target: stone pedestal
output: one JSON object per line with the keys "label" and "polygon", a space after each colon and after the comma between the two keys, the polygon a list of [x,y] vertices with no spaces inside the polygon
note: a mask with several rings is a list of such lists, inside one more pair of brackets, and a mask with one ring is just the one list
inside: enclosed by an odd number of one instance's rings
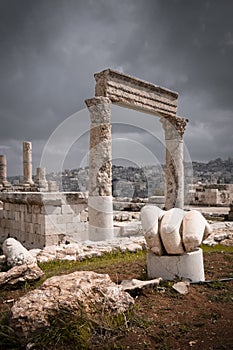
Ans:
{"label": "stone pedestal", "polygon": [[111,134],[110,108],[111,102],[109,98],[103,97],[96,97],[85,101],[89,110],[91,122],[90,129],[90,142],[89,165],[89,197],[88,201],[89,221],[89,239],[97,241],[100,240],[104,240],[113,238],[113,215],[112,192],[112,165],[111,161],[112,157]]}
{"label": "stone pedestal", "polygon": [[184,180],[183,157],[183,136],[186,124],[187,124],[187,119],[176,117],[162,117],[160,120],[163,126],[165,132],[166,150],[166,163],[165,192],[166,196],[165,201],[165,209],[168,210],[175,207],[182,209],[184,204]]}
{"label": "stone pedestal", "polygon": [[158,256],[149,251],[147,254],[147,270],[148,278],[152,279],[154,278],[161,277],[166,280],[173,280],[177,278],[185,279],[194,282],[199,282],[205,280],[204,271],[203,256],[202,249],[198,248],[197,250],[192,252],[186,253],[182,255],[170,255]]}
{"label": "stone pedestal", "polygon": [[29,186],[34,184],[33,180],[32,179],[32,146],[31,142],[24,141],[23,144],[23,183],[25,186]]}

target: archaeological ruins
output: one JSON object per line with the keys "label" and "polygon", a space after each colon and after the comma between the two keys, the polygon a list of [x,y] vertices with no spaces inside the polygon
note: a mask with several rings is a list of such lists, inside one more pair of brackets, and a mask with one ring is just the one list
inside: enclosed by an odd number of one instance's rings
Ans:
{"label": "archaeological ruins", "polygon": [[[94,75],[96,82],[94,97],[85,101],[90,114],[90,139],[88,200],[85,194],[77,193],[68,194],[58,192],[55,184],[46,180],[45,169],[37,167],[37,175],[34,182],[32,176],[32,143],[27,141],[23,142],[23,183],[13,188],[7,181],[6,158],[3,154],[0,158],[0,185],[1,189],[0,198],[3,204],[3,208],[0,212],[1,218],[0,237],[2,243],[10,234],[29,247],[41,247],[52,244],[57,244],[61,241],[61,237],[72,237],[76,234],[76,239],[104,240],[114,238],[112,187],[111,103],[112,104],[148,113],[160,118],[161,123],[165,133],[166,151],[165,206],[167,210],[174,207],[183,208],[184,197],[183,152],[183,134],[188,120],[177,116],[178,93],[172,91],[110,69],[108,69]],[[47,191],[55,191],[55,193],[48,193]]]}

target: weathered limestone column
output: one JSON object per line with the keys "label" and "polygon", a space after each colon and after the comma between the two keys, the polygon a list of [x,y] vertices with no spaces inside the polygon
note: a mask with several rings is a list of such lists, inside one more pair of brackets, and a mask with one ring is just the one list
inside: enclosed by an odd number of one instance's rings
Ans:
{"label": "weathered limestone column", "polygon": [[39,190],[44,191],[48,191],[48,183],[46,179],[46,172],[45,168],[38,167],[37,169],[36,167],[36,183],[39,189]]}
{"label": "weathered limestone column", "polygon": [[184,178],[183,155],[183,136],[188,119],[177,117],[171,117],[165,117],[159,118],[162,124],[165,132],[166,150],[166,164],[165,187],[165,209],[168,210],[175,207],[182,209],[184,204]]}
{"label": "weathered limestone column", "polygon": [[111,161],[112,157],[111,132],[111,124],[110,117],[111,113],[110,108],[111,102],[109,98],[105,97],[96,97],[85,101],[90,113],[91,124],[90,127],[90,141],[89,164],[89,194],[88,201],[89,223],[89,239],[95,241],[105,240],[113,238],[113,214],[112,191],[112,165]]}
{"label": "weathered limestone column", "polygon": [[0,155],[0,185],[7,186],[9,186],[9,182],[7,180],[7,165],[6,156],[4,155]]}
{"label": "weathered limestone column", "polygon": [[32,146],[31,142],[24,141],[23,144],[23,183],[26,185],[31,185],[33,184],[32,175]]}

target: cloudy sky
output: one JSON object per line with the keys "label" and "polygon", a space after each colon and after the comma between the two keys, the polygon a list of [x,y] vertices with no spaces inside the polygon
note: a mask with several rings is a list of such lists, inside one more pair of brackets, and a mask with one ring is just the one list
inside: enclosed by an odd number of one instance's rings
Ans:
{"label": "cloudy sky", "polygon": [[[179,92],[179,105],[178,114],[190,119],[185,135],[185,145],[192,160],[205,161],[219,157],[226,158],[233,155],[233,12],[233,1],[228,0],[0,0],[0,154],[6,154],[8,159],[8,175],[22,174],[21,149],[23,140],[33,141],[33,167],[39,166],[44,147],[50,138],[55,138],[57,143],[53,149],[54,161],[57,154],[66,152],[65,166],[73,168],[83,163],[88,151],[88,128],[89,118],[84,101],[94,95],[94,81],[93,74],[109,67]],[[134,161],[134,156],[145,158],[143,154],[152,152],[153,156],[147,161],[160,160],[160,149],[158,143],[160,133],[156,136],[156,130],[162,129],[156,119],[154,136],[148,134],[149,125],[144,127],[145,115],[135,116],[136,123],[130,111],[113,109],[113,132],[115,139],[116,158],[127,158]],[[120,145],[128,143],[129,147],[124,147],[120,152]],[[130,156],[122,151],[129,148]],[[63,137],[70,141],[63,145]],[[67,118],[75,114],[75,119]]]}

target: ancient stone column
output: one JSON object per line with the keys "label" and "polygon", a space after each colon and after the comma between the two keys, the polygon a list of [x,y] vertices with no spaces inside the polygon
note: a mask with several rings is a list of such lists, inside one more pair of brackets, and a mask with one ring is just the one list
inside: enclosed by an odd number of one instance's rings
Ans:
{"label": "ancient stone column", "polygon": [[4,155],[0,155],[0,185],[6,186],[10,185],[9,184],[7,180],[7,165],[6,156]]}
{"label": "ancient stone column", "polygon": [[23,183],[26,185],[31,185],[33,184],[32,175],[32,146],[31,142],[24,141],[23,144]]}
{"label": "ancient stone column", "polygon": [[110,239],[113,238],[113,215],[112,192],[112,165],[111,161],[112,157],[111,134],[110,108],[111,102],[109,98],[105,97],[96,97],[85,101],[90,113],[91,124],[90,127],[90,141],[89,164],[89,194],[88,201],[89,223],[89,239],[94,241]]}
{"label": "ancient stone column", "polygon": [[40,168],[39,166],[36,170],[36,183],[39,189],[39,190],[44,191],[48,191],[48,183],[46,179],[46,172],[45,168]]}
{"label": "ancient stone column", "polygon": [[162,124],[165,132],[166,152],[166,163],[165,186],[165,209],[168,210],[175,207],[182,209],[184,204],[184,178],[183,155],[183,136],[186,125],[188,121],[186,118],[175,117],[171,117],[165,117],[159,118]]}

